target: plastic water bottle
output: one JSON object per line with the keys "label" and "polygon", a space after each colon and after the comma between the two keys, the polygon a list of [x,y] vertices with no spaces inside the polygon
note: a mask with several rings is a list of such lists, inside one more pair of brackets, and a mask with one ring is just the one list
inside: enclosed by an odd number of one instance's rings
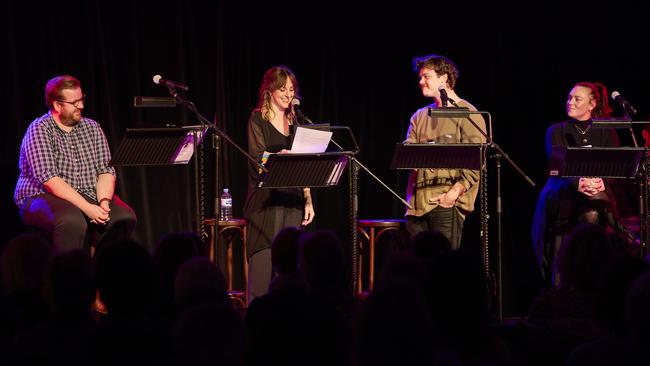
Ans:
{"label": "plastic water bottle", "polygon": [[233,206],[232,197],[229,192],[229,188],[224,188],[222,194],[220,198],[220,221],[227,221],[233,219]]}

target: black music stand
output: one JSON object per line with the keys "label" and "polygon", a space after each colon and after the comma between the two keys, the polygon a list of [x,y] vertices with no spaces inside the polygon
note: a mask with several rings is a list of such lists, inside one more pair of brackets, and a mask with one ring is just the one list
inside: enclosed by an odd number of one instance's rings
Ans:
{"label": "black music stand", "polygon": [[480,170],[482,165],[481,157],[482,155],[482,149],[487,146],[483,144],[408,144],[396,143],[390,169],[434,169],[438,168],[457,169],[467,169]]}
{"label": "black music stand", "polygon": [[638,182],[640,190],[640,214],[641,218],[640,235],[642,254],[645,250],[648,240],[648,210],[647,169],[638,169],[646,163],[647,148],[630,147],[606,148],[553,146],[548,170],[549,176],[556,177],[595,177],[621,179],[639,178]]}
{"label": "black music stand", "polygon": [[[402,198],[389,187],[360,161],[355,157],[360,150],[353,132],[348,126],[334,126],[327,124],[314,124],[307,118],[304,119],[310,124],[304,124],[300,127],[314,128],[320,130],[336,132],[339,131],[344,131],[348,134],[338,137],[344,137],[344,141],[343,145],[349,147],[349,149],[345,148],[332,137],[330,147],[338,149],[336,152],[329,152],[324,154],[332,154],[337,153],[346,158],[347,169],[349,174],[348,186],[349,198],[349,223],[351,246],[350,250],[351,264],[350,272],[352,283],[350,289],[354,292],[357,287],[358,275],[357,271],[358,269],[358,232],[356,227],[358,215],[358,175],[361,168],[365,171],[381,185],[408,207],[412,206]],[[345,166],[341,165],[340,170],[345,169]]]}
{"label": "black music stand", "polygon": [[258,184],[258,188],[283,188],[306,187],[329,187],[338,185],[339,180],[347,165],[348,161],[347,153],[343,152],[334,152],[330,153],[304,154],[271,154],[264,166],[268,169],[268,173],[263,173]]}
{"label": "black music stand", "polygon": [[549,163],[548,172],[549,176],[556,177],[590,177],[613,178],[635,178],[638,172],[640,163],[644,156],[644,148],[623,147],[615,148],[604,148],[553,146]]}
{"label": "black music stand", "polygon": [[628,128],[632,127],[636,125],[643,125],[649,122],[639,122],[633,121],[629,118],[592,118],[592,122],[591,124],[592,128],[607,129],[619,129]]}
{"label": "black music stand", "polygon": [[[456,118],[461,118],[465,119],[475,127],[485,138],[487,142],[484,146],[490,148],[496,152],[490,156],[495,159],[496,173],[496,199],[497,275],[496,282],[494,279],[489,266],[488,219],[489,215],[487,211],[487,190],[486,186],[487,178],[486,153],[481,154],[480,164],[481,180],[480,190],[481,232],[482,251],[484,263],[484,269],[486,277],[489,282],[495,283],[496,291],[498,319],[503,320],[502,291],[502,258],[501,254],[502,246],[502,217],[501,194],[501,158],[505,159],[532,187],[536,185],[524,172],[493,139],[492,118],[490,113],[486,111],[473,111],[466,108],[459,107],[455,102],[450,100],[454,107],[447,107],[429,106],[428,111],[429,117]],[[471,117],[473,115],[480,115],[487,119],[487,123],[488,131],[484,131]]]}
{"label": "black music stand", "polygon": [[[489,216],[487,212],[486,185],[487,170],[485,149],[494,144],[468,143],[438,143],[416,144],[396,143],[390,169],[468,169],[480,171],[481,178],[480,189],[481,196],[480,205],[480,221],[483,226],[481,230],[483,269],[486,276],[486,281],[490,281],[491,275],[487,237],[487,220]],[[497,244],[499,271],[497,289],[498,293],[497,305],[499,319],[502,319],[501,280],[501,243],[499,234],[498,246]],[[497,198],[498,212],[501,199]],[[441,114],[437,110],[435,114]]]}
{"label": "black music stand", "polygon": [[[116,152],[109,163],[110,166],[155,166],[166,165],[187,164],[198,147],[206,130],[206,126],[187,126],[178,128],[137,128],[127,129],[121,142]],[[197,234],[200,232],[202,222],[200,209],[199,164],[198,159],[194,159],[195,191],[195,209]]]}
{"label": "black music stand", "polygon": [[633,121],[628,116],[623,118],[592,118],[592,122],[591,124],[592,128],[603,129],[603,128],[612,129],[621,129],[626,128],[629,130],[631,138],[635,147],[639,147],[634,131],[634,127],[640,125],[642,129],[645,125],[650,124],[650,122],[646,121]]}
{"label": "black music stand", "polygon": [[[113,166],[146,166],[165,165],[184,164],[188,163],[194,151],[194,138],[195,134],[202,135],[202,126],[193,126],[195,127],[177,128],[136,128],[127,129],[119,146],[109,164]],[[200,143],[201,136],[197,136],[199,141],[196,142]]]}

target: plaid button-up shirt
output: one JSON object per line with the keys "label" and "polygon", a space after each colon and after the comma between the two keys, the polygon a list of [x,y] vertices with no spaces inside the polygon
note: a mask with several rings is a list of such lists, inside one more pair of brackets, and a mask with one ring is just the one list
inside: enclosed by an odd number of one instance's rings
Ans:
{"label": "plaid button-up shirt", "polygon": [[115,175],[115,168],[107,166],[111,157],[107,141],[101,128],[97,122],[88,118],[84,118],[69,132],[65,132],[58,127],[50,112],[33,121],[28,128],[21,145],[19,163],[20,173],[14,195],[15,203],[20,207],[27,198],[40,194],[45,193],[44,182],[56,176],[60,177],[79,193],[96,201],[96,185],[99,174],[107,173]]}

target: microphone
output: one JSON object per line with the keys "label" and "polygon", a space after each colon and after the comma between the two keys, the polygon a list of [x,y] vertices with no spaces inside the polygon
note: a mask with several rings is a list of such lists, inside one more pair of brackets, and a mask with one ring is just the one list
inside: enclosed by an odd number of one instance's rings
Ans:
{"label": "microphone", "polygon": [[441,101],[442,107],[447,107],[450,102],[454,107],[459,108],[460,108],[457,104],[455,100],[449,97],[446,90],[441,84],[438,89],[441,97]]}
{"label": "microphone", "polygon": [[303,114],[300,104],[301,103],[299,99],[298,98],[294,98],[291,102],[291,104],[298,120],[309,123],[309,124],[313,124],[313,122]]}
{"label": "microphone", "polygon": [[441,106],[443,107],[447,107],[449,102],[449,98],[446,89],[443,87],[445,86],[440,85],[438,88],[441,100]]}
{"label": "microphone", "polygon": [[611,98],[620,104],[623,109],[625,113],[631,116],[636,115],[637,113],[636,109],[626,100],[624,99],[618,91],[613,91],[611,94]]}
{"label": "microphone", "polygon": [[163,78],[159,75],[155,75],[153,78],[153,82],[156,84],[164,85],[171,89],[179,89],[183,91],[185,91],[189,90],[189,87],[181,83],[176,82],[171,80],[168,80]]}

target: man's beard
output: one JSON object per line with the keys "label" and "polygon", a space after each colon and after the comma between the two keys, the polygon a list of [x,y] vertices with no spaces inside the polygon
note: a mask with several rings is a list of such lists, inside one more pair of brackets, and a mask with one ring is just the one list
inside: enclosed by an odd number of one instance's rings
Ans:
{"label": "man's beard", "polygon": [[74,115],[77,112],[70,112],[72,113],[67,114],[69,113],[61,114],[60,117],[61,123],[66,126],[72,127],[79,123],[81,119],[81,112],[79,112],[78,117]]}

